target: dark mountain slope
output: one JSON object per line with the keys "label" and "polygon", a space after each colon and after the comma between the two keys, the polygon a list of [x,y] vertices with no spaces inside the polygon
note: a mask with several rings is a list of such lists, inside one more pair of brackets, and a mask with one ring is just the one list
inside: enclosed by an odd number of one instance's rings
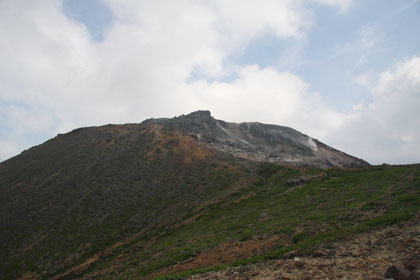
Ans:
{"label": "dark mountain slope", "polygon": [[147,234],[175,223],[181,218],[207,201],[215,200],[225,195],[240,182],[245,182],[250,175],[244,172],[243,164],[222,153],[211,150],[188,135],[157,125],[139,124],[79,129],[65,135],[61,135],[0,164],[0,225],[1,279],[12,279],[26,271],[36,271],[41,274],[53,275],[111,245],[141,232]]}
{"label": "dark mountain slope", "polygon": [[369,166],[367,162],[348,155],[332,148],[318,141],[291,128],[282,126],[264,124],[255,122],[247,123],[230,123],[214,119],[211,115],[209,111],[197,111],[188,115],[170,119],[154,119],[148,120],[145,122],[160,124],[180,130],[191,135],[217,149],[231,154],[235,156],[260,161],[274,162],[300,166],[330,167],[334,166],[339,167],[354,167]]}

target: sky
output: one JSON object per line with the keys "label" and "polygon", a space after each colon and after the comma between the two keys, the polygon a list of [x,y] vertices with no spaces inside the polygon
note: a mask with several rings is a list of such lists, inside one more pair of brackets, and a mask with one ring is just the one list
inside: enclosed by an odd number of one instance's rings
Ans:
{"label": "sky", "polygon": [[150,0],[0,0],[0,162],[61,133],[65,133],[79,127],[104,125],[110,123],[138,123],[149,118],[172,117],[198,110],[210,110],[215,118],[233,122],[255,121],[292,127],[333,147],[372,163],[406,164],[420,162],[420,0]]}

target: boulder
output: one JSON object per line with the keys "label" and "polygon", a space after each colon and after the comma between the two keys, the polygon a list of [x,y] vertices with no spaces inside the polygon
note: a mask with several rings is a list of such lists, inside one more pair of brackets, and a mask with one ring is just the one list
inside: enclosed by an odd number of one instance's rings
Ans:
{"label": "boulder", "polygon": [[388,268],[385,273],[385,278],[390,278],[396,280],[419,280],[419,278],[413,272],[403,268],[402,267],[393,265]]}

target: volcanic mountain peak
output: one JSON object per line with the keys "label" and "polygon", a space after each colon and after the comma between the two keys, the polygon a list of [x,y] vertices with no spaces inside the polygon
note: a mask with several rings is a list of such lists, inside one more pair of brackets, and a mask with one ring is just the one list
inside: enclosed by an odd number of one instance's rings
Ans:
{"label": "volcanic mountain peak", "polygon": [[[78,129],[50,140],[0,164],[0,275],[0,279],[179,279],[178,274],[171,278],[171,273],[191,273],[198,270],[283,257],[285,253],[295,254],[297,248],[308,253],[321,244],[320,250],[327,248],[325,244],[362,231],[375,229],[403,220],[418,217],[420,201],[419,194],[420,166],[376,166],[366,168],[321,170],[317,167],[341,166],[345,167],[368,165],[364,161],[351,157],[291,128],[259,123],[230,123],[214,119],[208,111],[199,111],[173,118],[147,120],[140,124],[110,125]],[[378,275],[378,269],[371,264],[379,263],[374,258],[366,267]],[[401,246],[411,252],[409,248],[404,240]],[[265,161],[281,162],[285,164],[273,164]],[[284,165],[304,165],[305,168]]]}
{"label": "volcanic mountain peak", "polygon": [[247,158],[252,160],[272,162],[303,166],[332,167],[332,166],[345,167],[350,167],[367,166],[368,163],[327,146],[319,141],[301,133],[289,127],[252,122],[232,123],[214,119],[211,115],[210,111],[196,111],[187,115],[183,115],[170,119],[151,119],[144,122],[147,123],[161,124],[183,132],[192,136],[218,150],[229,153],[236,157]]}

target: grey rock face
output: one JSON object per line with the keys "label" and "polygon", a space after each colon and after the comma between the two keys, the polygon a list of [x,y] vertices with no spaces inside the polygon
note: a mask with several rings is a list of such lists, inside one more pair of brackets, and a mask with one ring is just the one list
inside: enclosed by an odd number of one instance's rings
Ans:
{"label": "grey rock face", "polygon": [[265,124],[256,122],[230,123],[223,121],[214,119],[211,115],[209,111],[197,111],[190,114],[177,117],[170,119],[152,119],[144,121],[150,123],[161,124],[174,129],[178,129],[219,150],[229,153],[234,156],[259,161],[282,163],[300,166],[335,167],[357,167],[370,165],[361,159],[356,158],[334,149],[318,141],[291,128],[282,126]]}

